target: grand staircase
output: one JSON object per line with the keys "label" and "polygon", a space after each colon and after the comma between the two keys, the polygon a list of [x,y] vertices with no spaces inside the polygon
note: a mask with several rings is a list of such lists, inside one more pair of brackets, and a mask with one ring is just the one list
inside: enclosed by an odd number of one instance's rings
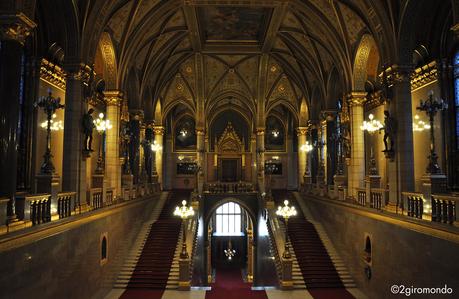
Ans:
{"label": "grand staircase", "polygon": [[178,280],[178,259],[180,250],[181,238],[181,220],[172,214],[174,209],[184,199],[189,199],[189,192],[181,191],[175,191],[170,193],[164,204],[157,220],[143,228],[136,243],[119,276],[114,288],[131,289],[137,289],[160,290],[177,288]]}
{"label": "grand staircase", "polygon": [[[339,257],[324,230],[318,223],[313,223],[306,219],[301,208],[296,201],[292,193],[284,191],[273,191],[273,196],[277,205],[283,205],[283,200],[288,199],[292,205],[296,206],[298,214],[289,220],[288,227],[288,231],[289,239],[288,244],[291,248],[293,261],[293,276],[294,288],[321,289],[346,288],[355,288],[356,286],[353,280],[349,274],[343,262]],[[285,225],[280,228],[285,230]]]}

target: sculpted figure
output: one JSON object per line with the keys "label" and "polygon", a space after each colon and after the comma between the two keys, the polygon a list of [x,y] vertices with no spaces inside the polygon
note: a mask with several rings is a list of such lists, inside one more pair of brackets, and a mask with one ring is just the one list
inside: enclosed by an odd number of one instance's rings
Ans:
{"label": "sculpted figure", "polygon": [[396,120],[391,116],[390,115],[389,111],[385,110],[384,113],[385,117],[384,122],[384,127],[381,129],[384,130],[384,135],[383,139],[385,147],[385,152],[392,151],[393,151],[395,141],[396,125]]}
{"label": "sculpted figure", "polygon": [[83,131],[85,136],[84,145],[84,150],[89,151],[93,151],[92,146],[92,142],[93,136],[92,138],[93,129],[95,128],[94,121],[92,114],[94,111],[91,107],[86,114],[84,114],[82,121]]}

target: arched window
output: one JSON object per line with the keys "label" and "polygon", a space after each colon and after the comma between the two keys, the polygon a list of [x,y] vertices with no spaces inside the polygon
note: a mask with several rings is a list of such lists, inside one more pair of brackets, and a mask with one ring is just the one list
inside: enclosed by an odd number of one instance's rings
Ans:
{"label": "arched window", "polygon": [[240,206],[236,203],[232,202],[228,202],[220,206],[216,211],[216,235],[241,235],[242,231],[241,223],[242,215]]}
{"label": "arched window", "polygon": [[454,60],[454,82],[455,96],[456,126],[456,148],[459,149],[459,50],[455,53]]}

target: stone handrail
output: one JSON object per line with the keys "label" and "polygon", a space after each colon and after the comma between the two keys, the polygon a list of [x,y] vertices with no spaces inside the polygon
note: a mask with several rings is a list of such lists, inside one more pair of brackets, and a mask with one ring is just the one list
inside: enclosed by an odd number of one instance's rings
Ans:
{"label": "stone handrail", "polygon": [[459,196],[449,195],[440,195],[432,194],[431,199],[431,203],[432,211],[431,213],[433,222],[441,222],[445,223],[452,224],[457,221],[456,210],[459,203]]}
{"label": "stone handrail", "polygon": [[367,201],[366,190],[367,189],[358,187],[356,188],[357,192],[357,196],[356,201],[357,199],[357,204],[362,205],[360,206],[365,206],[367,205]]}
{"label": "stone handrail", "polygon": [[51,221],[51,194],[35,194],[33,195],[25,194],[22,195],[17,195],[15,202],[16,213],[19,219],[25,221],[31,221],[33,226],[34,225]]}
{"label": "stone handrail", "polygon": [[388,198],[388,190],[381,188],[370,188],[370,207],[379,210],[381,210],[386,206]]}
{"label": "stone handrail", "polygon": [[410,217],[419,218],[417,219],[422,219],[424,212],[424,203],[425,201],[424,196],[422,193],[414,192],[402,192],[402,214],[405,209],[406,211],[406,215]]}
{"label": "stone handrail", "polygon": [[57,196],[57,214],[59,215],[59,219],[71,216],[72,211],[74,211],[76,206],[75,198],[76,194],[76,192],[59,192]]}
{"label": "stone handrail", "polygon": [[91,188],[86,192],[88,192],[87,199],[88,203],[92,208],[93,209],[98,209],[103,207],[103,189],[101,188]]}

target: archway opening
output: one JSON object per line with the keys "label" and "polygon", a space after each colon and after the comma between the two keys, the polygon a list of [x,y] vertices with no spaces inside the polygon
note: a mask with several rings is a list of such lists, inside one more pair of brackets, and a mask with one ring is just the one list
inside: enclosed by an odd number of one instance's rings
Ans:
{"label": "archway opening", "polygon": [[216,277],[219,277],[221,283],[226,283],[221,279],[226,279],[231,276],[238,276],[234,278],[240,281],[241,277],[246,282],[251,282],[253,278],[253,224],[249,214],[244,207],[233,201],[229,201],[218,206],[212,214],[208,226],[209,247],[208,248],[208,266],[209,282],[215,282]]}

